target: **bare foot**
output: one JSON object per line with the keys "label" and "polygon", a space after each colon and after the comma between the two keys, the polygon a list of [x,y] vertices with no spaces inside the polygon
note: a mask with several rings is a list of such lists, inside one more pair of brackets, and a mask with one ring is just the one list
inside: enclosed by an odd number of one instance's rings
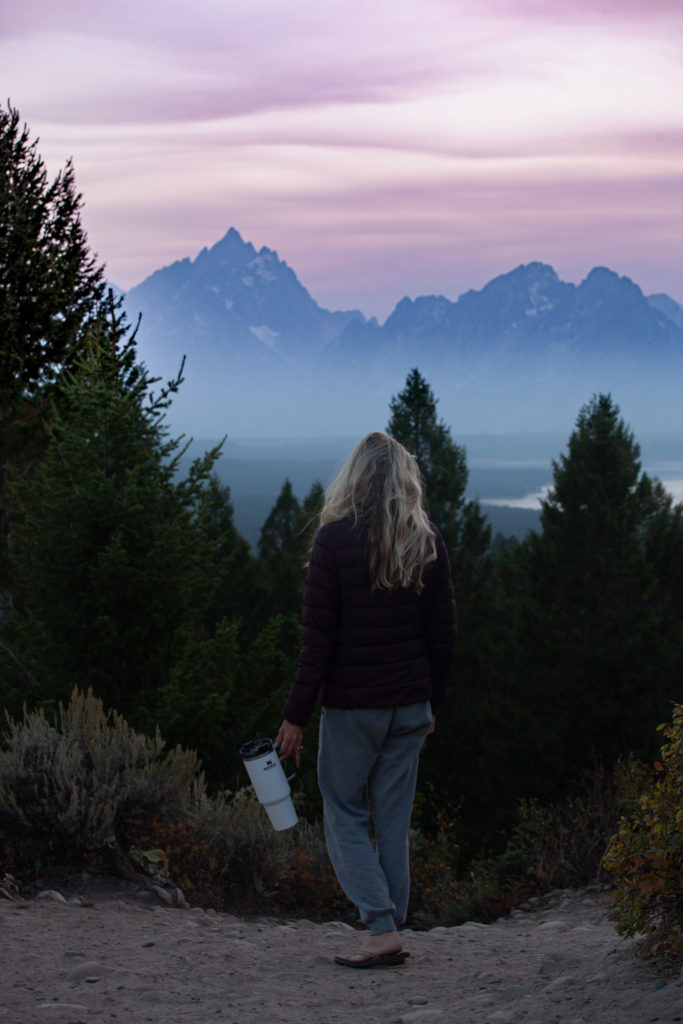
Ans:
{"label": "bare foot", "polygon": [[374,935],[368,935],[358,952],[345,958],[347,961],[356,962],[361,962],[366,959],[368,954],[375,956],[385,956],[401,952],[402,948],[402,943],[398,931],[394,930]]}

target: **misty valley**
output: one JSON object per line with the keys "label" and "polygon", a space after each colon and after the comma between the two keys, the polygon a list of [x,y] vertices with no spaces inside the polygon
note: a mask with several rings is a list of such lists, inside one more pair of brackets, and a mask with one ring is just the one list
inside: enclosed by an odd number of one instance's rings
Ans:
{"label": "misty valley", "polygon": [[[286,479],[291,482],[294,494],[301,502],[316,480],[326,487],[339,469],[345,457],[359,438],[351,435],[347,437],[302,440],[298,438],[226,440],[214,468],[222,484],[229,487],[237,529],[255,550],[261,529]],[[473,435],[454,439],[465,447],[469,475],[466,495],[468,499],[478,499],[491,526],[492,537],[499,535],[523,539],[529,531],[538,528],[541,495],[552,483],[552,464],[566,448],[567,437],[554,434]],[[636,437],[641,447],[641,462],[645,472],[661,480],[677,501],[683,501],[683,437],[682,433]],[[193,460],[219,442],[215,439],[193,440],[180,466],[181,476]]]}

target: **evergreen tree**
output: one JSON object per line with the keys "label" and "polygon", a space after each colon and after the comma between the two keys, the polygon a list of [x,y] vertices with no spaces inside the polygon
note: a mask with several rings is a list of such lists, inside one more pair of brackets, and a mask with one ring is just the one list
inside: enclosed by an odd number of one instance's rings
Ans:
{"label": "evergreen tree", "polygon": [[262,528],[258,546],[260,571],[266,590],[264,617],[282,614],[300,614],[304,576],[305,548],[308,529],[304,520],[309,517],[310,501],[305,512],[295,495],[290,481],[286,479],[275,503]]}
{"label": "evergreen tree", "polygon": [[315,481],[302,502],[295,526],[294,535],[297,560],[302,567],[307,563],[312,543],[319,526],[319,518],[324,504],[325,492],[323,486],[319,481]]}
{"label": "evergreen tree", "polygon": [[239,533],[235,525],[229,486],[221,484],[217,474],[213,473],[200,492],[201,501],[196,513],[196,522],[207,546],[207,572],[214,582],[212,598],[205,609],[205,624],[209,629],[212,624],[224,618],[231,620],[243,619],[247,635],[254,637],[264,623],[254,621],[250,613],[259,599],[254,570],[254,562],[248,543]]}
{"label": "evergreen tree", "polygon": [[609,765],[618,754],[632,752],[645,758],[654,753],[655,727],[667,717],[670,702],[683,698],[683,514],[663,488],[640,470],[639,447],[609,395],[598,395],[581,410],[566,453],[554,465],[554,488],[542,505],[541,530],[522,545],[518,556],[528,586],[526,611],[521,622],[527,654],[521,667],[532,683],[541,729],[546,729],[546,779],[549,785],[565,783],[597,759]]}
{"label": "evergreen tree", "polygon": [[408,375],[404,389],[390,401],[391,417],[386,431],[398,440],[416,457],[426,485],[426,495],[430,516],[440,529],[450,549],[458,543],[460,523],[468,477],[465,449],[453,442],[449,428],[437,418],[437,402],[428,383],[415,367]]}
{"label": "evergreen tree", "polygon": [[133,338],[124,339],[126,327],[112,310],[111,319],[90,330],[73,371],[63,373],[48,422],[49,434],[46,450],[29,469],[22,462],[9,476],[14,510],[10,556],[12,602],[2,620],[3,641],[38,683],[38,692],[25,692],[30,699],[65,699],[73,685],[94,690],[106,703],[140,721],[135,711],[167,682],[182,639],[191,635],[197,645],[216,624],[206,620],[218,578],[212,567],[216,544],[203,525],[207,502],[207,485],[218,448],[194,463],[185,479],[177,480],[179,441],[167,439],[163,417],[178,380],[155,396],[145,369],[136,364]]}
{"label": "evergreen tree", "polygon": [[43,161],[37,151],[37,140],[31,142],[27,126],[21,127],[18,110],[0,108],[0,408],[4,417],[20,397],[34,394],[37,387],[53,378],[58,369],[73,360],[84,325],[92,321],[104,299],[103,269],[89,251],[80,216],[82,198],[76,191],[74,171],[71,162],[50,184]]}
{"label": "evergreen tree", "polygon": [[[460,808],[462,841],[466,845],[476,831],[480,836],[482,778],[473,770],[485,767],[487,739],[498,728],[497,709],[503,706],[498,697],[501,633],[493,559],[489,556],[490,528],[478,502],[464,499],[468,477],[465,449],[454,442],[449,427],[437,418],[437,402],[429,385],[416,368],[407,377],[405,389],[390,401],[391,418],[386,430],[416,456],[425,482],[429,514],[442,533],[449,552],[458,612],[458,632],[453,679],[445,705],[438,716],[437,729],[424,750],[422,778],[426,796],[432,784],[434,795],[425,801],[424,827],[430,828],[432,814]],[[447,762],[451,769],[445,777],[440,766]]]}
{"label": "evergreen tree", "polygon": [[9,459],[23,459],[27,464],[42,445],[42,413],[45,403],[45,391],[63,366],[72,366],[87,327],[102,311],[105,288],[102,268],[90,253],[80,217],[81,197],[76,191],[74,172],[70,162],[52,183],[26,125],[21,126],[19,112],[9,105],[6,110],[0,107],[0,590],[7,586],[7,561],[6,542],[10,517],[4,467]]}

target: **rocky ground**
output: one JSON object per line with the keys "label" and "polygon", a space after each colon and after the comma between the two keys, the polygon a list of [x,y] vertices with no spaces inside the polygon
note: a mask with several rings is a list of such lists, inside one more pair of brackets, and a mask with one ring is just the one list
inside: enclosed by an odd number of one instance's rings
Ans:
{"label": "rocky ground", "polygon": [[332,1024],[353,1022],[463,1024],[494,1022],[521,1024],[671,1024],[683,1021],[683,968],[663,961],[643,961],[635,941],[617,937],[607,912],[608,895],[599,889],[556,893],[490,925],[471,924],[422,932],[404,931],[404,945],[411,955],[403,967],[356,971],[333,963],[335,954],[354,951],[362,935],[343,921],[317,925],[308,921],[244,920],[211,911],[150,905],[150,894],[137,892],[130,883],[99,890],[83,883],[28,900],[0,899],[0,1024],[87,1024],[110,1021],[132,1024],[257,1024]]}

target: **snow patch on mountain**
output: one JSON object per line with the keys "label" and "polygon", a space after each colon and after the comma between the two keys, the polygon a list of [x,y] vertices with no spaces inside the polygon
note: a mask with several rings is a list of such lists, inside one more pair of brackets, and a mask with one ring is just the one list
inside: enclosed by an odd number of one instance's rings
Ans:
{"label": "snow patch on mountain", "polygon": [[529,299],[532,305],[524,311],[527,316],[535,316],[541,313],[550,311],[555,307],[555,303],[551,301],[548,297],[540,294],[541,283],[537,281],[532,283],[529,289]]}
{"label": "snow patch on mountain", "polygon": [[266,325],[262,325],[258,326],[250,326],[249,330],[257,339],[272,349],[274,348],[278,337],[278,332],[273,330]]}

